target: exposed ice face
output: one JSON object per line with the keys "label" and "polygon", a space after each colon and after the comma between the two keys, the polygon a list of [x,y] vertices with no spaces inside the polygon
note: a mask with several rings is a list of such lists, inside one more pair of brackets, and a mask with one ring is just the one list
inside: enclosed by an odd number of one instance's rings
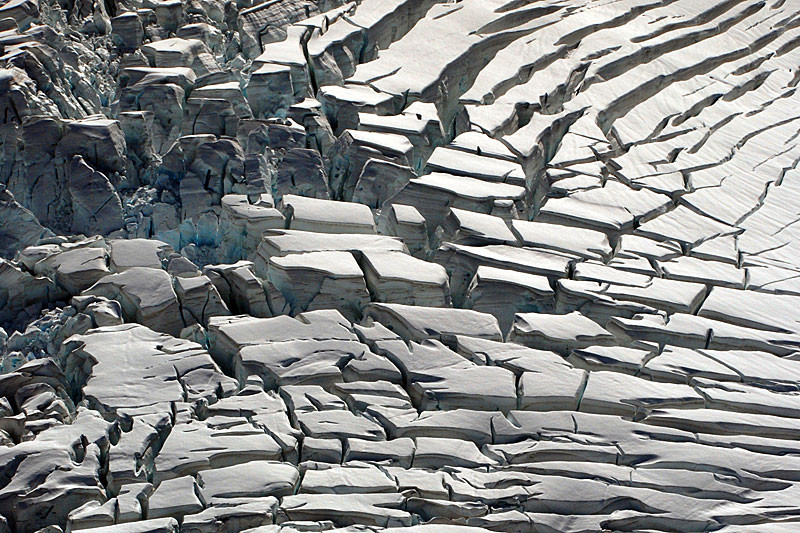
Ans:
{"label": "exposed ice face", "polygon": [[365,0],[111,0],[9,0],[0,9],[0,533],[290,533],[312,531],[424,533],[638,531],[796,531],[800,426],[800,252],[797,236],[800,150],[797,108],[800,56],[797,1]]}

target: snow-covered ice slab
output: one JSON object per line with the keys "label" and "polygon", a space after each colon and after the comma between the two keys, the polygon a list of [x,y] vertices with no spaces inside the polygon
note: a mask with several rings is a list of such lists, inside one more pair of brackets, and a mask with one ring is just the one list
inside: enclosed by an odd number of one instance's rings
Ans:
{"label": "snow-covered ice slab", "polygon": [[370,301],[363,272],[351,253],[344,251],[318,251],[270,258],[267,277],[286,300],[292,314],[317,309],[338,309],[351,319],[360,315],[362,308]]}
{"label": "snow-covered ice slab", "polygon": [[439,265],[427,262],[399,252],[368,251],[362,252],[361,266],[368,287],[375,301],[428,306],[446,306],[450,303],[449,282],[445,269]]}
{"label": "snow-covered ice slab", "polygon": [[583,348],[594,345],[608,346],[617,344],[615,336],[590,319],[577,312],[561,315],[537,313],[518,313],[515,317],[509,340],[535,348],[545,349],[565,353],[577,348]]}
{"label": "snow-covered ice slab", "polygon": [[296,230],[338,234],[343,233],[356,233],[375,234],[375,223],[371,212],[367,207],[360,204],[356,204],[318,199],[292,195],[285,195],[282,200],[287,220],[287,227]]}
{"label": "snow-covered ice slab", "polygon": [[400,304],[374,303],[368,306],[365,316],[381,323],[407,340],[419,340],[431,338],[440,339],[446,339],[454,335],[465,334],[495,340],[501,340],[502,336],[496,319],[491,315],[468,310],[413,306]]}
{"label": "snow-covered ice slab", "polygon": [[281,257],[289,254],[325,251],[354,251],[371,250],[406,251],[402,240],[385,236],[357,234],[328,234],[295,230],[278,230],[278,231],[266,233],[257,251],[255,262],[258,271],[259,261],[268,261],[272,256]]}

